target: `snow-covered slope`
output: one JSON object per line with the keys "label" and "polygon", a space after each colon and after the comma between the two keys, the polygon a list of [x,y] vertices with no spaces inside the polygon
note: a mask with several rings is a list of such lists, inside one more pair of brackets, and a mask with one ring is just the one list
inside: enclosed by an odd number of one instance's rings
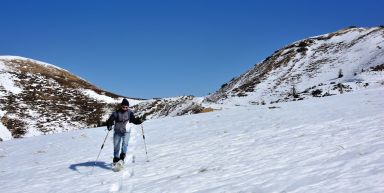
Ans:
{"label": "snow-covered slope", "polygon": [[279,50],[258,64],[242,75],[223,85],[220,90],[207,97],[206,101],[228,104],[242,105],[247,104],[265,104],[276,103],[286,101],[301,100],[313,97],[320,97],[333,95],[368,88],[382,87],[384,83],[384,27],[366,28],[355,28],[353,27],[335,32],[298,41]]}
{"label": "snow-covered slope", "polygon": [[101,193],[110,192],[254,192],[260,193],[279,192],[300,193],[317,192],[379,193],[384,192],[384,100],[384,88],[362,90],[330,97],[311,99],[298,102],[291,102],[260,106],[251,105],[238,107],[230,106],[222,110],[209,113],[157,119],[145,122],[144,126],[150,162],[146,161],[140,127],[132,130],[128,160],[135,154],[135,163],[128,163],[125,171],[116,174],[109,169],[112,158],[112,140],[110,134],[92,175],[92,167],[106,133],[105,128],[73,131],[65,133],[13,140],[0,143],[0,192],[14,193],[19,192],[27,193],[44,192],[68,193],[85,192]]}
{"label": "snow-covered slope", "polygon": [[[26,58],[14,56],[0,56],[0,141],[15,138],[40,135],[76,129],[84,127],[94,127],[100,123],[110,111],[114,108],[115,104],[120,102],[122,97],[100,89],[86,81],[74,75],[63,69],[50,64]],[[140,101],[131,99],[132,105]]]}

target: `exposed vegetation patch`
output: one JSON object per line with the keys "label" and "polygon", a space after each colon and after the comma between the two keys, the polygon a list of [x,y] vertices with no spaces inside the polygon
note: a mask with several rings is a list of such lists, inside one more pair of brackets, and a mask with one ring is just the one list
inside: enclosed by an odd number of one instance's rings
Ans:
{"label": "exposed vegetation patch", "polygon": [[307,47],[312,45],[314,42],[314,40],[308,39],[306,40],[304,40],[298,43],[296,51],[300,53],[306,54],[306,52],[308,49]]}
{"label": "exposed vegetation patch", "polygon": [[382,65],[379,65],[369,68],[373,71],[384,71],[384,64],[380,64]]}
{"label": "exposed vegetation patch", "polygon": [[323,91],[321,89],[317,89],[311,92],[311,94],[312,96],[317,97],[321,97]]}
{"label": "exposed vegetation patch", "polygon": [[6,127],[7,127],[10,132],[11,132],[12,136],[12,137],[16,138],[20,138],[25,135],[27,131],[25,127],[26,124],[22,121],[18,119],[12,118],[6,117],[8,116],[3,116],[1,119],[2,124]]}
{"label": "exposed vegetation patch", "polygon": [[216,111],[218,109],[214,109],[210,107],[206,108],[203,108],[201,112],[199,113],[204,113]]}
{"label": "exposed vegetation patch", "polygon": [[342,94],[345,92],[350,92],[352,90],[351,86],[345,84],[339,83],[335,85],[334,85],[332,90],[337,90]]}

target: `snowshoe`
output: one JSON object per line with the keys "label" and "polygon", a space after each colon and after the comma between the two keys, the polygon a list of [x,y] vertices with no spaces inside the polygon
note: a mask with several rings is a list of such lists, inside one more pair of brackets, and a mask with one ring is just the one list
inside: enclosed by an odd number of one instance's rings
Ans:
{"label": "snowshoe", "polygon": [[119,160],[119,161],[112,165],[112,169],[114,172],[118,172],[124,169],[124,161],[123,160]]}

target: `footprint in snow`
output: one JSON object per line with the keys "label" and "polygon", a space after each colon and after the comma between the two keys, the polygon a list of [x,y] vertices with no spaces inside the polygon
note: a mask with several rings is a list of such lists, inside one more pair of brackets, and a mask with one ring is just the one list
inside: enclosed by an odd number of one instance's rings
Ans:
{"label": "footprint in snow", "polygon": [[123,171],[120,178],[120,181],[117,183],[112,184],[112,186],[110,188],[110,193],[121,192],[124,190],[124,192],[132,192],[132,190],[133,186],[131,184],[128,188],[125,179],[133,176],[134,174],[134,170],[132,169],[128,169],[130,170]]}
{"label": "footprint in snow", "polygon": [[110,193],[118,192],[121,191],[122,187],[120,183],[116,183],[112,184],[112,186],[110,188]]}
{"label": "footprint in snow", "polygon": [[35,154],[39,154],[46,153],[48,152],[43,150],[39,150],[34,153]]}

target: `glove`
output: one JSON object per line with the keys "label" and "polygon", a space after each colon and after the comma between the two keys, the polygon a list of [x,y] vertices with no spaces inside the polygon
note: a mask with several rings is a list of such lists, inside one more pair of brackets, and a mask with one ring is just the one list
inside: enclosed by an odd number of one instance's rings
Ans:
{"label": "glove", "polygon": [[107,126],[108,131],[111,131],[112,130],[112,126],[108,125],[110,126]]}
{"label": "glove", "polygon": [[146,120],[146,115],[144,115],[140,118],[141,122],[147,121]]}
{"label": "glove", "polygon": [[140,121],[141,123],[140,124],[144,123],[145,119],[145,117],[140,117]]}

